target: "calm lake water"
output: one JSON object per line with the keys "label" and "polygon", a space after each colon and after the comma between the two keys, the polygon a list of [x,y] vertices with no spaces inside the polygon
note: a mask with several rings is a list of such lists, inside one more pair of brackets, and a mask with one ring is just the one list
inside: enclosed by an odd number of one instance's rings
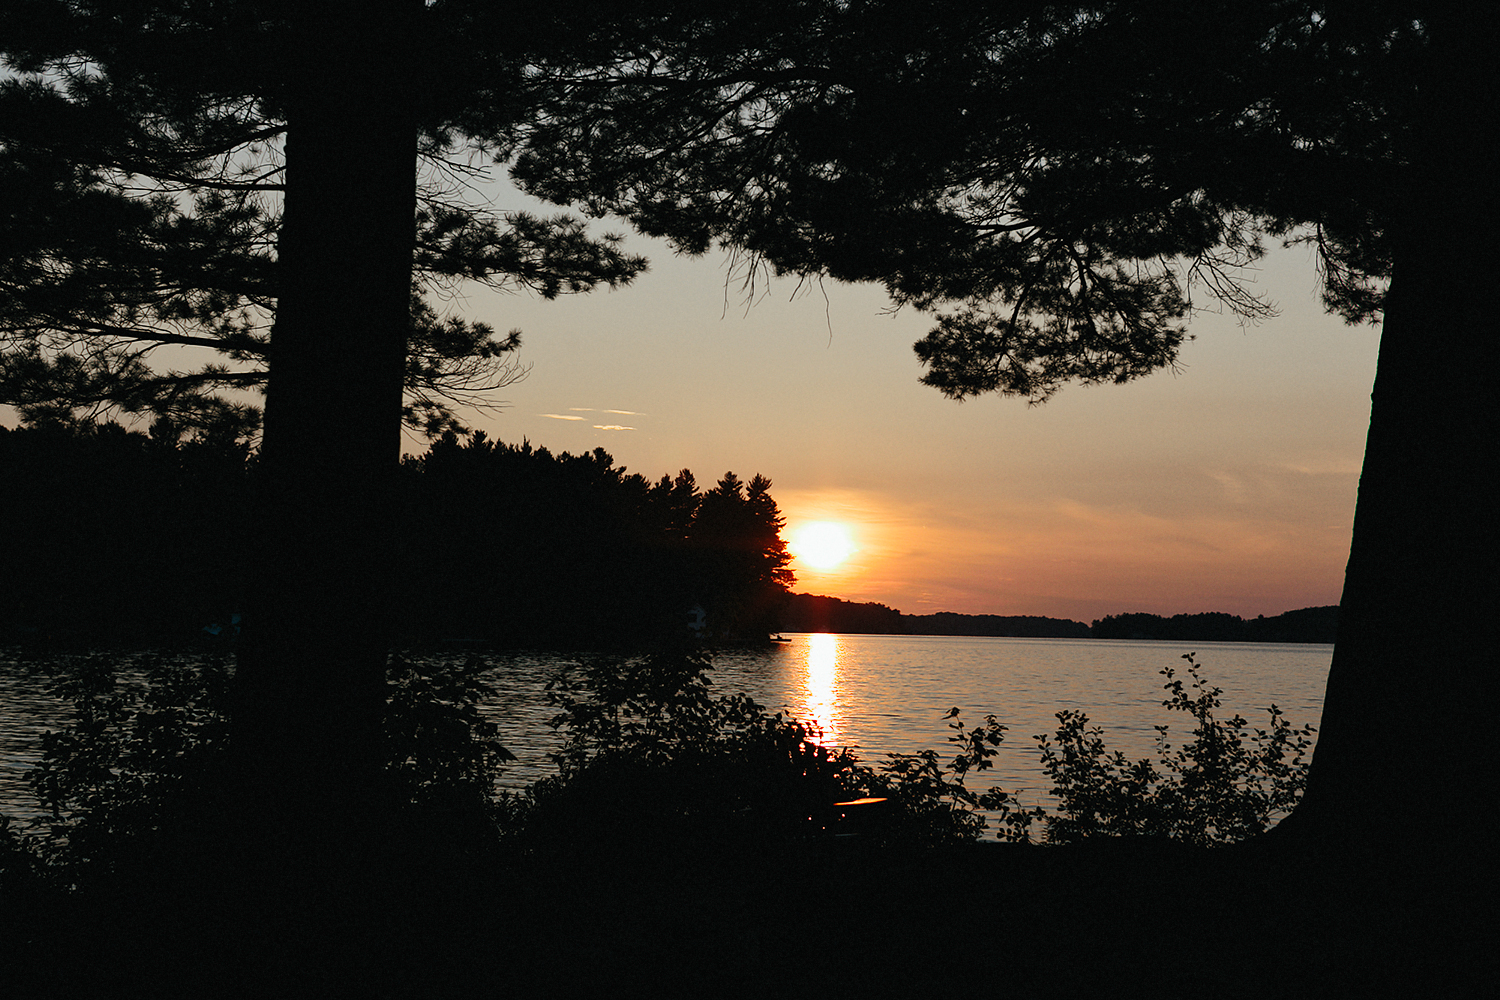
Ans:
{"label": "calm lake water", "polygon": [[[1266,707],[1275,702],[1293,725],[1318,724],[1333,646],[1303,644],[1195,643],[1105,640],[792,634],[771,649],[729,651],[716,660],[713,685],[722,693],[745,692],[767,706],[819,724],[825,743],[856,747],[862,759],[877,763],[888,753],[942,748],[949,731],[943,717],[955,706],[971,724],[992,713],[1010,730],[986,782],[1019,793],[1025,804],[1050,804],[1033,735],[1053,732],[1058,710],[1080,710],[1104,729],[1109,745],[1137,757],[1151,752],[1158,724],[1171,724],[1175,743],[1186,737],[1192,719],[1162,709],[1162,668],[1171,667],[1184,677],[1183,653],[1196,652],[1202,677],[1223,690],[1223,719],[1237,713],[1263,727]],[[508,769],[502,784],[516,789],[548,772],[547,756],[561,741],[546,723],[556,711],[546,703],[544,685],[567,658],[541,654],[497,654],[489,676],[497,691],[485,712],[501,725],[505,744],[520,759]],[[49,678],[0,654],[0,811],[19,818],[36,814],[24,772],[35,762],[41,733],[66,721],[67,707],[45,694]]]}
{"label": "calm lake water", "polygon": [[956,706],[971,725],[991,714],[1010,729],[987,783],[1018,793],[1027,804],[1051,804],[1034,735],[1054,732],[1057,712],[1068,709],[1084,712],[1105,731],[1107,744],[1132,756],[1144,756],[1153,750],[1159,724],[1170,724],[1176,743],[1191,730],[1191,718],[1164,710],[1161,669],[1171,667],[1184,679],[1187,653],[1195,653],[1202,678],[1223,690],[1221,719],[1239,713],[1254,725],[1264,726],[1265,709],[1274,702],[1294,725],[1318,725],[1333,645],[1314,644],[1188,643],[1135,641],[924,636],[803,635],[768,654],[727,655],[719,668],[725,686],[739,686],[767,703],[819,723],[829,742],[857,747],[866,760],[880,760],[884,754],[942,747],[949,732],[943,717]]}

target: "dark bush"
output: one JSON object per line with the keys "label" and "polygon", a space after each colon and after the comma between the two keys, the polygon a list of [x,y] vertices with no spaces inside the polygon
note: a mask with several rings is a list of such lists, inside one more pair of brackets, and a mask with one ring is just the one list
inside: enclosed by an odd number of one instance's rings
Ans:
{"label": "dark bush", "polygon": [[[0,872],[9,883],[49,881],[68,888],[133,870],[156,871],[163,865],[181,868],[187,858],[230,828],[226,708],[233,669],[226,657],[143,654],[93,654],[59,659],[47,666],[59,676],[52,692],[73,703],[71,724],[43,736],[41,762],[31,771],[30,782],[47,817],[25,830],[8,821],[0,829]],[[404,815],[393,818],[413,828],[435,824],[465,833],[468,839],[496,837],[494,784],[505,761],[513,759],[500,743],[495,726],[480,716],[477,705],[486,692],[480,661],[409,660],[395,655],[388,668],[387,767],[394,801],[405,803]]]}
{"label": "dark bush", "polygon": [[1274,704],[1268,709],[1269,729],[1254,729],[1238,714],[1227,721],[1216,717],[1221,689],[1208,685],[1200,676],[1194,654],[1186,654],[1188,684],[1169,667],[1162,670],[1169,696],[1162,703],[1168,710],[1190,715],[1195,722],[1190,741],[1175,748],[1170,742],[1168,725],[1159,725],[1155,757],[1130,760],[1121,751],[1108,751],[1099,727],[1090,727],[1086,713],[1061,711],[1054,739],[1038,735],[1043,764],[1060,804],[1055,814],[1040,809],[1008,811],[1003,836],[1026,840],[1031,822],[1041,822],[1047,843],[1066,843],[1099,836],[1148,836],[1204,845],[1231,843],[1260,833],[1295,807],[1305,787],[1314,727],[1293,727]]}

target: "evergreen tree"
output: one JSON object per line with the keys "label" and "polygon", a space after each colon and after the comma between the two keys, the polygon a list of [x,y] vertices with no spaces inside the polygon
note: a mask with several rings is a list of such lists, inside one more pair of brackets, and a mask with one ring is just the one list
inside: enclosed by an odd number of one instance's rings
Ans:
{"label": "evergreen tree", "polygon": [[697,515],[702,499],[693,474],[690,469],[683,469],[674,477],[664,476],[652,487],[651,496],[655,507],[662,512],[663,521],[662,530],[670,541],[677,544],[685,543],[691,532],[693,522]]}
{"label": "evergreen tree", "polygon": [[786,567],[791,558],[779,533],[785,524],[769,491],[771,481],[758,474],[747,484],[730,471],[703,495],[691,530],[691,550],[695,558],[697,598],[707,610],[709,634],[715,638],[738,640],[764,638],[774,627],[778,599],[784,596],[793,576]]}
{"label": "evergreen tree", "polygon": [[250,509],[250,455],[233,434],[181,436],[160,422],[147,435],[110,423],[73,426],[55,422],[0,432],[0,520],[9,527],[0,554],[0,637],[70,646],[153,646],[202,638],[205,625],[228,622],[243,598],[245,554],[242,541]]}
{"label": "evergreen tree", "polygon": [[[441,321],[413,299],[413,281],[472,280],[530,287],[546,295],[627,281],[644,266],[609,238],[591,239],[577,220],[494,216],[455,198],[469,167],[460,118],[482,105],[492,126],[524,113],[526,66],[547,35],[496,23],[492,14],[417,0],[118,5],[87,0],[23,0],[0,11],[6,78],[0,85],[0,164],[7,220],[0,289],[4,396],[35,418],[113,407],[165,415],[182,426],[207,418],[253,428],[254,408],[224,390],[265,383],[256,526],[246,533],[250,585],[235,683],[236,841],[271,862],[279,844],[300,844],[319,856],[337,844],[372,847],[384,798],[379,744],[393,591],[395,490],[402,418],[439,428],[450,421],[440,392],[503,382],[514,342],[462,321]],[[166,348],[202,348],[210,359],[195,366],[152,365]]]}
{"label": "evergreen tree", "polygon": [[752,529],[751,546],[758,556],[754,578],[759,583],[785,588],[790,586],[795,577],[789,567],[791,557],[781,533],[785,526],[785,520],[770,492],[771,480],[757,473],[748,484],[746,495],[747,511]]}
{"label": "evergreen tree", "polygon": [[791,581],[780,516],[767,479],[757,475],[747,487],[732,473],[701,497],[690,469],[652,483],[618,466],[602,448],[580,456],[494,442],[479,433],[464,442],[451,433],[433,444],[426,455],[407,461],[406,526],[401,576],[410,597],[403,604],[408,633],[425,638],[457,638],[533,648],[640,649],[687,638],[685,615],[696,603],[706,607],[715,638],[752,637],[770,630],[765,614]]}
{"label": "evergreen tree", "polygon": [[[0,203],[7,226],[0,258],[0,399],[29,419],[70,415],[92,418],[107,412],[169,416],[180,426],[235,419],[247,437],[257,430],[281,283],[277,243],[284,215],[288,89],[287,10],[274,5],[137,4],[123,15],[113,4],[24,0],[0,14],[8,73],[0,83]],[[429,88],[420,108],[420,181],[412,211],[414,281],[406,349],[406,422],[433,435],[456,423],[455,405],[473,404],[526,372],[513,357],[520,337],[435,310],[431,296],[456,281],[479,281],[499,289],[528,288],[546,297],[628,282],[645,262],[621,252],[614,237],[592,238],[577,219],[500,213],[463,196],[463,180],[474,171],[458,158],[444,118],[454,110]],[[161,52],[193,53],[166,68]],[[428,47],[444,44],[442,26],[434,26]]]}
{"label": "evergreen tree", "polygon": [[[1428,787],[1435,802],[1465,802],[1497,762],[1481,707],[1495,701],[1485,609],[1495,602],[1496,531],[1488,485],[1468,468],[1495,449],[1495,367],[1482,362],[1494,323],[1487,262],[1496,224],[1497,78],[1487,67],[1500,27],[1493,7],[1432,3],[990,4],[865,2],[795,4],[798,17],[739,9],[663,30],[649,60],[626,55],[603,70],[581,58],[559,67],[572,81],[520,154],[514,173],[532,193],[620,215],[692,252],[721,242],[778,271],[883,282],[897,302],[939,311],[935,327],[916,347],[928,384],[955,398],[993,391],[1041,401],[1067,382],[1122,382],[1174,364],[1197,290],[1253,317],[1268,309],[1240,279],[1270,237],[1317,248],[1327,306],[1351,321],[1383,321],[1381,354],[1335,658],[1307,799],[1286,831],[1313,830],[1327,843],[1387,846],[1392,788]],[[1440,662],[1467,694],[1455,705],[1446,684],[1413,685],[1411,671]],[[1476,838],[1490,823],[1487,809],[1451,816],[1452,832]],[[1413,728],[1452,736],[1417,753],[1393,735]],[[662,114],[688,103],[692,117]]]}

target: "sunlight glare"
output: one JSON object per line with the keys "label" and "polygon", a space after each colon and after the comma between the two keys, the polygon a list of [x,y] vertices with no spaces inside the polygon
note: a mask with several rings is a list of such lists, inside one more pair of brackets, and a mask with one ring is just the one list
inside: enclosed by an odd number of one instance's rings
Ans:
{"label": "sunlight glare", "polygon": [[816,724],[821,731],[815,742],[825,746],[836,746],[839,735],[837,722],[839,638],[833,634],[819,633],[809,635],[806,656],[805,709],[808,720]]}
{"label": "sunlight glare", "polygon": [[815,569],[826,570],[835,568],[841,564],[856,550],[846,526],[836,522],[820,521],[806,524],[796,530],[790,549],[799,560]]}

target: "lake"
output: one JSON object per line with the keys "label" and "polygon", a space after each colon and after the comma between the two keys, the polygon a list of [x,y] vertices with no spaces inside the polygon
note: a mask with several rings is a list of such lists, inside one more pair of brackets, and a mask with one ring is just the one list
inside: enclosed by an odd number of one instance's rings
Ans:
{"label": "lake", "polygon": [[[876,763],[886,755],[942,747],[949,732],[944,716],[956,706],[971,725],[991,713],[1010,729],[987,782],[1021,794],[1026,803],[1050,804],[1034,735],[1054,732],[1058,710],[1079,710],[1104,729],[1109,745],[1137,757],[1151,752],[1157,735],[1154,726],[1167,723],[1179,739],[1189,733],[1191,718],[1162,709],[1165,666],[1185,677],[1184,653],[1195,653],[1202,677],[1223,690],[1221,719],[1239,713],[1254,725],[1264,726],[1265,709],[1274,702],[1293,725],[1318,725],[1333,646],[1318,644],[1200,643],[1074,639],[804,634],[790,633],[772,649],[732,650],[719,654],[712,677],[720,693],[745,692],[772,709],[784,709],[819,726],[826,744],[856,747],[862,759]],[[558,744],[545,722],[553,713],[538,692],[549,661],[518,659],[492,676],[501,691],[492,716],[509,735],[507,745],[520,758],[504,782],[518,787],[546,771],[546,753]]]}
{"label": "lake", "polygon": [[[1151,752],[1158,724],[1170,723],[1175,743],[1187,738],[1192,719],[1162,709],[1162,668],[1171,667],[1184,677],[1183,653],[1196,652],[1202,677],[1223,690],[1221,718],[1238,714],[1263,727],[1266,707],[1275,702],[1293,725],[1318,724],[1333,646],[1306,644],[1198,643],[1110,640],[919,636],[787,634],[788,641],[766,649],[728,650],[716,659],[713,684],[720,693],[745,692],[772,709],[784,709],[821,727],[824,743],[856,747],[864,760],[878,763],[886,753],[942,748],[949,731],[943,717],[955,706],[971,724],[993,713],[1010,731],[985,781],[1019,794],[1023,804],[1051,804],[1033,735],[1054,731],[1056,711],[1081,710],[1105,730],[1107,743],[1133,757]],[[568,658],[556,654],[492,654],[495,695],[484,711],[501,726],[504,743],[519,759],[508,768],[501,785],[516,789],[548,772],[547,755],[561,740],[545,723],[556,711],[546,703],[544,684]],[[35,761],[40,733],[67,720],[66,707],[44,693],[48,680],[0,656],[0,811],[18,817],[36,814],[23,774]]]}

